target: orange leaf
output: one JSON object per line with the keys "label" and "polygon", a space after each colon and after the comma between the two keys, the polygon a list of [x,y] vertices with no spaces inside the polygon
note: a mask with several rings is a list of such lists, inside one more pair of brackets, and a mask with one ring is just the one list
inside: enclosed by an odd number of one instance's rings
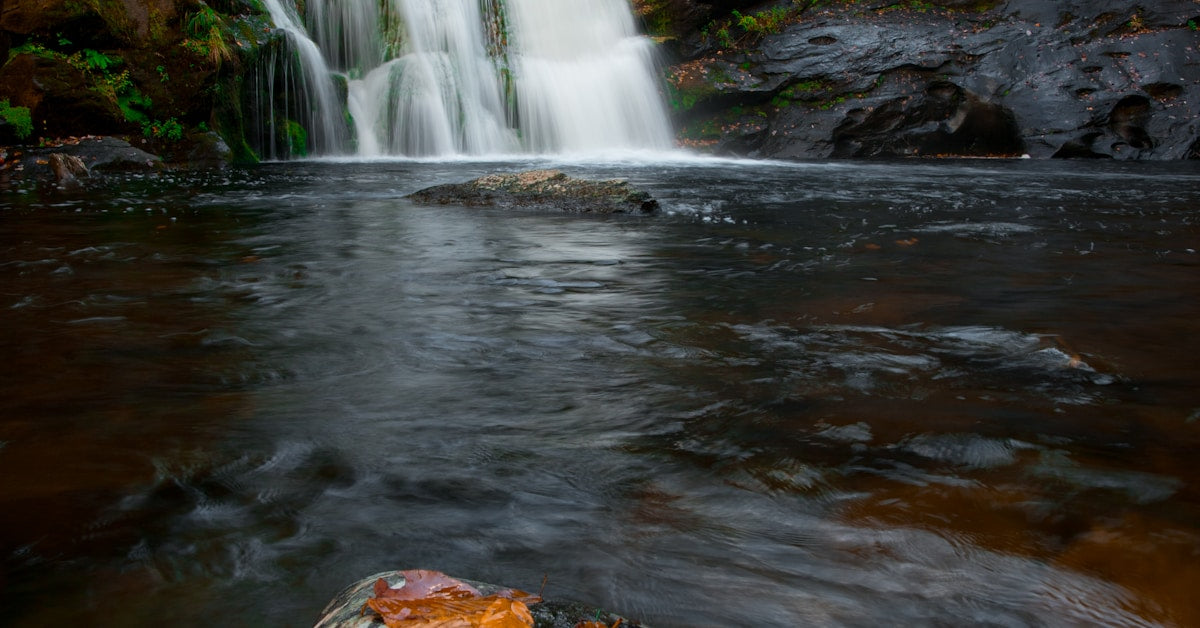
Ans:
{"label": "orange leaf", "polygon": [[388,628],[528,628],[533,625],[533,618],[528,608],[523,602],[492,596],[479,598],[461,599],[446,599],[432,598],[409,600],[386,598],[372,598],[367,600],[367,604],[380,615]]}
{"label": "orange leaf", "polygon": [[401,572],[406,581],[402,587],[391,588],[385,579],[378,579],[374,586],[375,597],[367,599],[366,605],[379,614],[388,628],[528,628],[533,626],[533,618],[526,604],[540,601],[540,597],[516,590],[507,590],[485,597],[469,585],[439,572],[423,570],[409,570]]}
{"label": "orange leaf", "polygon": [[574,628],[618,628],[622,621],[622,619],[618,619],[611,627],[599,621],[581,621],[576,624]]}

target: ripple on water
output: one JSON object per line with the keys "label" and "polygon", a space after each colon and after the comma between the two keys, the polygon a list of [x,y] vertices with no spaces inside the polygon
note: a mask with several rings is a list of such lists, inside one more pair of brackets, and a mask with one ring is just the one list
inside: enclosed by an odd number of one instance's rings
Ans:
{"label": "ripple on water", "polygon": [[831,325],[797,328],[769,323],[741,324],[730,327],[738,336],[758,348],[753,353],[787,365],[791,378],[806,374],[826,381],[831,373],[841,373],[844,389],[860,394],[898,396],[927,394],[929,390],[993,388],[1005,398],[1017,389],[1055,403],[1082,405],[1103,401],[1103,388],[1118,381],[1118,375],[1099,372],[1079,357],[1059,349],[1053,337],[982,326],[955,327],[917,326],[898,327]]}
{"label": "ripple on water", "polygon": [[1015,440],[990,438],[975,434],[922,434],[908,438],[894,446],[897,449],[912,453],[929,460],[967,469],[982,469],[998,467],[1012,464],[1017,461],[1016,451],[1033,447]]}

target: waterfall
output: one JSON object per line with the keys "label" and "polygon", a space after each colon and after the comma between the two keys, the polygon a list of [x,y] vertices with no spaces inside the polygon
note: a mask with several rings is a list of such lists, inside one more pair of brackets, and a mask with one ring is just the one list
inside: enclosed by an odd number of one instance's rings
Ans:
{"label": "waterfall", "polygon": [[670,129],[655,76],[652,43],[638,34],[627,0],[506,0],[507,17],[511,39],[510,57],[515,82],[517,113],[525,148],[538,152],[583,151],[599,149],[668,148],[672,145]]}
{"label": "waterfall", "polygon": [[264,0],[264,5],[283,37],[278,46],[269,48],[259,61],[259,66],[251,84],[252,94],[259,102],[251,108],[257,121],[259,151],[265,159],[305,155],[309,153],[326,154],[341,152],[348,145],[349,136],[335,75],[331,71],[320,48],[309,38],[294,9],[278,0]]}
{"label": "waterfall", "polygon": [[[302,27],[294,9],[284,9],[277,0],[265,0],[272,18],[287,35],[304,80],[291,80],[285,89],[303,94],[287,100],[311,109],[303,122],[309,145],[315,154],[356,154],[366,157],[397,155],[417,157],[525,153],[565,153],[670,148],[674,141],[660,90],[652,42],[639,35],[627,0],[308,0],[304,3],[307,28]],[[279,86],[280,80],[260,77],[262,83]],[[278,131],[265,130],[265,137],[279,137]],[[266,98],[278,110],[279,97]],[[263,119],[282,117],[273,113]]]}

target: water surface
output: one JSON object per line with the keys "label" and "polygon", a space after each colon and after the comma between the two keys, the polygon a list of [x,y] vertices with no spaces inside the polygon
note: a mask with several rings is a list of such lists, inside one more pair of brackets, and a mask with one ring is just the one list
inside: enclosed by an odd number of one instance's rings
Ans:
{"label": "water surface", "polygon": [[[19,627],[62,625],[308,626],[338,589],[377,570],[421,567],[532,590],[548,575],[547,596],[588,600],[657,626],[1200,625],[1200,475],[1193,462],[1200,435],[1200,225],[1200,170],[1194,165],[1016,162],[783,164],[720,162],[270,163],[247,171],[127,179],[88,194],[0,191],[0,623]],[[423,187],[509,169],[549,165],[590,177],[627,177],[662,200],[656,217],[598,217],[413,205],[402,196]]]}

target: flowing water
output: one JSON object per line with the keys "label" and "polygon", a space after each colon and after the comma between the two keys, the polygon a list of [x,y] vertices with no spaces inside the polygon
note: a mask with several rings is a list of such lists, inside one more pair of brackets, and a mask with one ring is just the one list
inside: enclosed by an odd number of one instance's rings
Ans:
{"label": "flowing water", "polygon": [[[282,159],[301,154],[416,157],[529,153],[572,153],[636,149],[665,150],[673,145],[651,41],[639,35],[627,0],[346,0],[312,0],[305,3],[305,25],[283,0],[268,0],[266,5],[277,28],[286,35],[286,45],[266,56],[249,82],[257,113],[251,140],[264,158]],[[344,96],[338,94],[337,82],[345,83]]]}
{"label": "flowing water", "polygon": [[[82,195],[0,192],[0,557],[0,624],[7,626],[308,626],[339,588],[378,570],[420,567],[536,591],[547,574],[546,596],[598,603],[656,626],[1105,625],[1200,625],[1200,474],[1194,462],[1200,439],[1200,172],[1196,165],[1015,162],[789,164],[668,161],[588,163],[480,162],[285,163],[220,173],[134,178]],[[591,177],[627,176],[663,201],[658,215],[596,217],[411,204],[404,195],[427,185],[544,164]]]}

